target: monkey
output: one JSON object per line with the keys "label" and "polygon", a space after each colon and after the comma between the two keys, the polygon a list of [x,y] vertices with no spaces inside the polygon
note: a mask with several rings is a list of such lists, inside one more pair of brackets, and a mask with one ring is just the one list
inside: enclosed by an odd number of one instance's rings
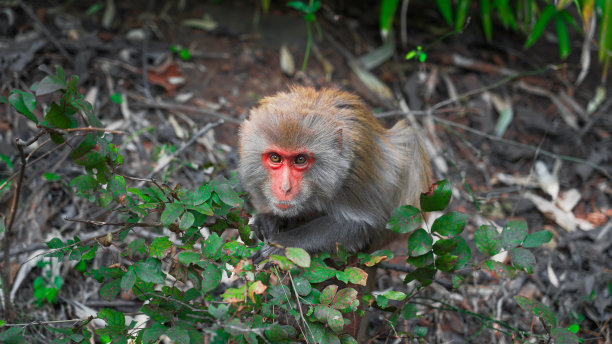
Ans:
{"label": "monkey", "polygon": [[385,129],[357,95],[333,88],[316,89],[311,87],[294,86],[290,90],[263,98],[251,112],[239,129],[239,159],[238,174],[255,207],[256,213],[252,226],[257,236],[267,242],[253,258],[257,263],[273,254],[283,254],[283,247],[299,247],[310,253],[325,252],[334,253],[340,243],[350,253],[373,248],[385,243],[393,233],[385,227],[391,211],[401,205],[408,204],[418,207],[420,194],[427,191],[431,183],[431,171],[428,157],[418,133],[403,119],[389,129]]}

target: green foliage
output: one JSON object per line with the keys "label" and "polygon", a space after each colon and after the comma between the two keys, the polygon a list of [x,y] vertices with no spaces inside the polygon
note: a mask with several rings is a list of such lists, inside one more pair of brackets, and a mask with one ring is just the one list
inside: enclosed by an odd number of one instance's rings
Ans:
{"label": "green foliage", "polygon": [[552,311],[544,304],[538,301],[532,300],[522,296],[514,296],[515,300],[521,308],[532,313],[541,320],[546,330],[550,335],[551,339],[556,343],[571,344],[575,344],[579,343],[579,339],[575,334],[578,328],[574,325],[570,326],[570,328],[561,328],[557,327],[558,322],[556,317]]}
{"label": "green foliage", "polygon": [[400,0],[381,0],[381,4],[380,15],[379,19],[381,35],[386,38],[391,29],[392,24],[399,1]]}
{"label": "green foliage", "polygon": [[[55,238],[46,243],[50,250],[46,256],[76,261],[79,270],[100,283],[100,297],[111,302],[122,292],[130,294],[143,303],[139,311],[152,319],[144,328],[136,328],[135,322],[127,323],[124,313],[115,309],[103,309],[96,315],[108,324],[95,332],[102,342],[125,343],[131,340],[144,343],[155,343],[163,334],[178,343],[201,343],[206,336],[213,343],[256,343],[260,342],[289,343],[306,340],[312,343],[356,343],[356,339],[343,332],[351,313],[358,312],[360,305],[376,307],[389,314],[389,326],[396,326],[400,316],[405,319],[419,318],[411,301],[414,295],[402,290],[388,290],[381,294],[360,296],[356,287],[366,285],[369,269],[393,257],[388,250],[357,254],[356,261],[342,247],[337,254],[321,253],[313,256],[300,248],[285,248],[283,256],[272,255],[263,266],[255,267],[249,257],[262,245],[252,246],[247,214],[242,209],[244,202],[235,176],[217,179],[193,189],[153,182],[141,187],[116,172],[124,161],[121,153],[102,128],[91,107],[76,89],[76,77],[65,77],[62,69],[58,66],[56,74],[45,78],[33,88],[37,95],[55,92],[58,103],[49,107],[39,128],[55,136],[54,142],[59,145],[74,139],[73,132],[88,127],[78,144],[70,145],[72,163],[82,167],[83,174],[72,179],[69,184],[78,196],[116,213],[123,223],[96,238],[84,241],[77,237],[66,240]],[[458,273],[471,263],[471,249],[462,235],[469,216],[459,212],[448,212],[436,219],[430,228],[423,228],[424,212],[445,210],[450,201],[452,188],[448,181],[444,180],[433,185],[430,192],[421,195],[420,209],[405,204],[392,212],[387,226],[391,231],[407,234],[408,264],[415,268],[405,276],[405,282],[416,280],[422,287],[431,284],[439,273],[451,274],[454,285],[459,285],[464,278]],[[487,259],[477,267],[511,278],[519,269],[530,272],[536,260],[529,250],[550,240],[551,235],[544,231],[528,234],[525,221],[509,221],[500,234],[491,226],[478,228],[474,238],[477,249],[490,256],[505,250],[511,255],[512,267]],[[43,265],[43,274],[33,283],[37,303],[54,302],[64,281],[45,272]],[[12,91],[9,103],[28,120],[35,122],[36,97],[33,93]],[[93,268],[90,263],[98,252],[98,248],[112,246],[121,251],[121,264]],[[58,329],[58,343],[87,342],[90,338],[89,333]],[[133,227],[148,228],[155,235],[155,239],[133,238],[128,235]],[[13,327],[0,333],[3,342],[19,341],[21,335]],[[428,328],[415,326],[411,335],[416,338],[426,335]],[[221,287],[222,278],[233,276],[236,282]],[[559,338],[568,334],[560,328],[555,332]],[[50,181],[64,176],[48,175]],[[541,307],[524,302],[533,309]]]}
{"label": "green foliage", "polygon": [[313,39],[312,34],[312,27],[311,25],[313,22],[320,33],[320,29],[316,22],[316,18],[315,13],[321,8],[321,4],[320,0],[308,0],[308,3],[297,0],[295,1],[291,1],[286,4],[287,6],[295,9],[302,13],[303,17],[306,22],[307,28],[307,43],[303,62],[302,67],[302,71],[305,71],[309,57]]}
{"label": "green foliage", "polygon": [[[513,2],[506,0],[479,0],[479,12],[482,29],[485,37],[489,42],[493,37],[493,31],[494,19],[498,19],[504,28],[524,32],[526,36],[525,49],[534,46],[552,21],[554,25],[559,53],[561,59],[566,59],[571,51],[569,26],[578,32],[583,33],[583,29],[576,22],[570,13],[569,7],[574,6],[581,17],[584,31],[589,30],[589,23],[595,19],[599,25],[597,43],[599,54],[599,60],[604,64],[604,81],[606,77],[612,50],[612,0],[592,0],[551,2],[532,0],[521,0]],[[453,2],[449,0],[436,0],[437,7],[448,26],[454,27],[455,32],[461,32],[466,24],[471,0],[458,0]]]}
{"label": "green foliage", "polygon": [[57,296],[60,289],[63,284],[63,279],[59,275],[54,275],[51,266],[51,262],[47,261],[38,261],[37,266],[42,269],[42,275],[37,277],[33,282],[34,296],[36,302],[40,307],[44,302],[53,303],[57,302]]}

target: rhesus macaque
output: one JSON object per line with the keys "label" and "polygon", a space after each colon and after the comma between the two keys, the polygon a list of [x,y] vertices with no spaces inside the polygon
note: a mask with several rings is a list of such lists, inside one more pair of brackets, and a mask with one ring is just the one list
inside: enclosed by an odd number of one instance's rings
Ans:
{"label": "rhesus macaque", "polygon": [[320,252],[334,252],[340,243],[351,253],[380,245],[393,233],[385,228],[391,211],[402,204],[418,206],[420,193],[427,191],[431,183],[431,172],[428,158],[418,134],[403,120],[390,129],[384,129],[357,96],[338,90],[295,87],[288,91],[264,98],[251,112],[249,119],[242,124],[240,131],[240,153],[239,174],[245,188],[250,194],[257,211],[253,224],[256,235],[268,241],[254,260],[258,262],[272,254],[280,254],[282,249],[269,244],[275,244],[285,247],[300,247],[311,253]]}

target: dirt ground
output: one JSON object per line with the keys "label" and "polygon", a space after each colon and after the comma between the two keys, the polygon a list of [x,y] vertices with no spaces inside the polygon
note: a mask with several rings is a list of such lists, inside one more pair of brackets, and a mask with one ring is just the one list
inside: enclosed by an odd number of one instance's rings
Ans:
{"label": "dirt ground", "polygon": [[[236,167],[236,133],[239,124],[259,99],[295,84],[322,87],[339,87],[360,95],[388,126],[410,111],[427,139],[436,179],[448,178],[454,187],[452,208],[470,214],[467,237],[484,222],[501,226],[511,219],[526,218],[530,231],[546,229],[555,234],[552,242],[536,251],[538,263],[532,275],[521,274],[512,281],[474,270],[465,286],[455,291],[443,275],[427,294],[461,310],[449,313],[427,308],[419,324],[428,327],[427,341],[434,343],[510,343],[513,339],[490,330],[481,331],[482,323],[467,312],[483,314],[522,330],[544,333],[541,325],[520,309],[512,297],[518,294],[539,300],[551,308],[563,326],[580,323],[579,336],[589,343],[612,343],[612,183],[612,89],[601,81],[602,71],[593,50],[587,76],[579,85],[581,36],[572,37],[572,53],[566,62],[559,59],[556,43],[545,36],[532,48],[523,50],[523,36],[496,28],[493,42],[486,43],[475,18],[462,33],[437,40],[447,32],[434,6],[412,1],[407,13],[407,40],[398,37],[392,56],[369,71],[388,88],[390,97],[356,75],[352,63],[383,44],[378,31],[378,2],[327,1],[317,15],[322,35],[317,34],[305,72],[300,71],[307,39],[306,23],[296,11],[274,2],[266,15],[255,6],[260,1],[188,1],[185,9],[177,2],[115,1],[116,11],[107,28],[102,25],[104,10],[86,16],[90,3],[32,1],[27,4],[36,20],[17,4],[0,2],[0,93],[5,97],[12,88],[24,89],[61,64],[68,74],[80,75],[79,88],[91,101],[106,127],[129,132],[131,139],[117,138],[125,153],[129,174],[146,177],[165,148],[182,146],[200,128],[223,117],[224,124],[203,136],[179,155],[180,162],[157,177],[192,187]],[[44,247],[40,244],[54,236],[70,237],[99,229],[64,221],[65,217],[103,216],[95,207],[70,195],[66,183],[48,183],[41,177],[46,171],[73,177],[79,173],[72,164],[64,164],[70,152],[56,151],[44,158],[28,171],[15,229],[14,250],[10,256],[15,268]],[[78,316],[72,298],[93,309],[113,304],[99,299],[93,282],[66,268],[59,307],[37,308],[31,303],[33,274],[22,280],[14,303],[34,320],[53,320]],[[17,165],[19,159],[13,140],[31,138],[34,129],[4,103],[0,107],[0,152]],[[419,45],[425,47],[427,62],[405,61],[405,54]],[[399,273],[388,271],[378,287],[402,286]],[[513,116],[499,137],[495,134],[501,115],[512,111]],[[600,87],[609,96],[591,111],[589,107]],[[170,49],[175,45],[188,49],[192,57],[184,61]],[[10,204],[10,193],[0,194],[0,211],[5,214]],[[281,59],[281,49],[286,49],[295,66],[293,71]],[[121,105],[110,100],[115,92],[125,96]],[[12,173],[0,164],[0,180]],[[123,309],[137,309],[135,304],[121,300]]]}

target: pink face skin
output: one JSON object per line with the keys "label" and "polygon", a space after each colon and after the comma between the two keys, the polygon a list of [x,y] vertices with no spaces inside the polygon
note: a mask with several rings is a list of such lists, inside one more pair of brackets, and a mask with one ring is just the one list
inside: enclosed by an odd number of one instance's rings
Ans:
{"label": "pink face skin", "polygon": [[287,150],[276,147],[272,147],[262,154],[262,163],[270,175],[271,179],[271,192],[276,201],[274,206],[282,210],[286,210],[292,207],[291,201],[299,194],[301,187],[302,180],[306,171],[311,167],[314,162],[314,158],[310,152],[302,150]]}

